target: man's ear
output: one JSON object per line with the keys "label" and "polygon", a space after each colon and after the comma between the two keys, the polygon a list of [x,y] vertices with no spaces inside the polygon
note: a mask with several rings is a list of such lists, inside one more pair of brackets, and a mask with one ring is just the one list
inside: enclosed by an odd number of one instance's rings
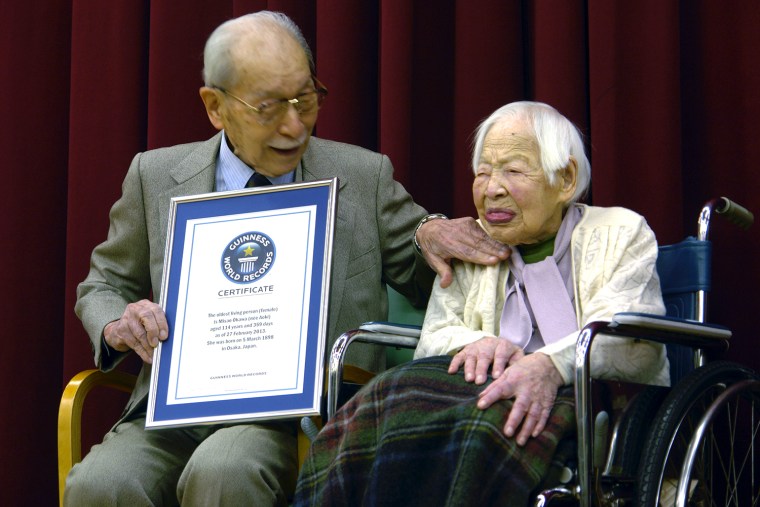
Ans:
{"label": "man's ear", "polygon": [[222,117],[221,111],[220,111],[222,103],[219,94],[222,93],[213,88],[204,86],[200,88],[199,92],[207,113],[209,119],[212,125],[218,130],[224,129],[224,123]]}
{"label": "man's ear", "polygon": [[577,185],[577,162],[575,158],[571,156],[566,167],[560,170],[560,177],[561,193],[564,201],[568,203],[575,193]]}

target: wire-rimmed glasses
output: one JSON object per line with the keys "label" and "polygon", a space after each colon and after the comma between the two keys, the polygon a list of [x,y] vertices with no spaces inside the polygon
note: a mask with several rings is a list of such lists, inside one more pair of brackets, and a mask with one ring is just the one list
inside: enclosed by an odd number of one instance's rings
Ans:
{"label": "wire-rimmed glasses", "polygon": [[267,125],[281,118],[286,112],[292,103],[299,115],[311,114],[320,108],[327,94],[327,88],[313,75],[314,90],[303,93],[293,98],[287,99],[269,99],[262,102],[255,106],[249,103],[221,87],[214,87],[226,95],[231,97],[244,105],[250,110],[254,112],[260,125]]}

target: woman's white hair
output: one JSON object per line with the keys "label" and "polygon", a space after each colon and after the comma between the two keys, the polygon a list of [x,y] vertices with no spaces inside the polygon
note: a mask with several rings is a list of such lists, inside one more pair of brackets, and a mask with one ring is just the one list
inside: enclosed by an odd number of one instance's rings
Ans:
{"label": "woman's white hair", "polygon": [[476,173],[482,153],[484,140],[491,127],[505,119],[525,121],[532,129],[539,147],[540,163],[550,185],[558,185],[558,172],[567,166],[572,155],[577,162],[577,181],[576,190],[568,205],[581,199],[587,191],[590,184],[590,164],[585,154],[581,133],[576,126],[551,106],[539,102],[521,101],[508,104],[499,108],[481,123],[476,131],[473,151],[472,168]]}
{"label": "woman's white hair", "polygon": [[289,17],[282,13],[270,11],[260,11],[229,20],[217,27],[208,38],[204,50],[204,60],[203,77],[205,85],[209,87],[230,87],[234,85],[237,79],[235,66],[232,56],[232,50],[245,34],[271,27],[282,29],[291,35],[303,49],[308,61],[310,69],[314,73],[313,55],[300,29]]}

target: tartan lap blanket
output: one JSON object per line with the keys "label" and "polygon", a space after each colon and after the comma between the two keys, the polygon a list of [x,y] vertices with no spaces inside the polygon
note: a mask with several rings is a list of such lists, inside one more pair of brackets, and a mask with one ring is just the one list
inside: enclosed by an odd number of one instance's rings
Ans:
{"label": "tartan lap blanket", "polygon": [[545,430],[522,447],[503,434],[503,427],[513,400],[503,400],[482,411],[476,407],[477,395],[484,388],[464,381],[463,373],[451,374],[447,372],[451,357],[439,356],[406,363],[377,376],[341,408],[316,437],[300,473],[293,504],[299,506],[528,506],[535,493],[547,486],[557,486],[556,477],[562,465],[574,452],[575,417],[573,387],[561,387]]}

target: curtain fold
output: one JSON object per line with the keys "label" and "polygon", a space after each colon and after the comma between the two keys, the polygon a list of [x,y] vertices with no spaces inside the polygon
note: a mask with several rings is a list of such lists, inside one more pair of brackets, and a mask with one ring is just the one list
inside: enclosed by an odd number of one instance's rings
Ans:
{"label": "curtain fold", "polygon": [[349,0],[326,0],[317,4],[316,23],[316,50],[315,55],[318,77],[329,88],[329,94],[316,128],[318,136],[377,149],[377,130],[378,22],[377,3],[373,1],[357,2]]}
{"label": "curtain fold", "polygon": [[[529,89],[529,83],[526,40],[532,29],[524,5],[519,2],[484,2],[481,9],[473,9],[466,2],[457,2],[454,32],[454,88],[451,148],[453,152],[453,167],[448,153],[442,163],[449,167],[450,179],[447,188],[447,197],[453,201],[452,206],[445,211],[453,216],[475,215],[470,189],[472,181],[471,147],[476,126],[501,105],[518,100],[535,100]],[[433,206],[441,206],[439,202],[433,201]]]}
{"label": "curtain fold", "polygon": [[[4,71],[0,109],[0,152],[4,155],[0,164],[3,183],[0,187],[0,266],[0,283],[3,288],[0,315],[3,348],[0,357],[0,378],[3,388],[0,422],[0,449],[6,460],[0,484],[0,503],[11,505],[47,498],[49,504],[52,483],[55,479],[55,418],[60,391],[60,373],[62,369],[64,297],[67,233],[67,158],[68,142],[71,9],[69,2],[52,0],[48,2],[17,2],[4,6],[0,22],[0,62]],[[35,20],[48,18],[56,22],[39,24]]]}
{"label": "curtain fold", "polygon": [[414,64],[411,52],[407,49],[413,45],[414,31],[413,6],[411,2],[399,2],[391,6],[389,2],[381,2],[379,17],[379,40],[378,111],[379,151],[388,155],[393,162],[397,180],[411,190],[412,180],[410,173],[412,147],[410,142],[412,133],[411,119],[414,100],[412,92],[412,85],[414,77]]}
{"label": "curtain fold", "polygon": [[[266,8],[285,12],[298,23],[314,51],[318,75],[330,92],[317,126],[317,135],[381,151],[391,156],[398,178],[428,210],[459,216],[475,214],[471,199],[470,147],[473,129],[496,107],[515,100],[548,101],[576,123],[586,137],[592,165],[592,204],[627,206],[645,215],[663,244],[695,232],[697,213],[706,199],[723,194],[760,213],[760,178],[752,163],[760,157],[760,72],[755,51],[760,45],[760,10],[754,1],[721,2],[570,0],[369,0],[186,0],[180,4],[167,0],[54,0],[9,5],[0,19],[0,62],[6,70],[0,141],[5,155],[0,220],[4,242],[0,278],[6,288],[2,302],[6,349],[0,360],[2,380],[16,389],[5,391],[0,432],[0,450],[15,460],[0,480],[0,503],[49,505],[56,501],[55,418],[62,386],[75,372],[93,366],[88,341],[73,311],[77,284],[86,276],[91,249],[106,237],[109,207],[118,196],[128,165],[137,151],[204,139],[214,134],[200,100],[203,43],[214,28],[228,18]],[[760,270],[753,254],[760,250],[760,233],[740,231],[718,218],[713,229],[716,260],[710,319],[733,327],[735,337],[727,356],[760,370],[760,359],[752,347],[751,309],[759,305]],[[110,400],[110,410],[88,414],[86,442],[95,442],[115,419],[123,399]]]}
{"label": "curtain fold", "polygon": [[[130,161],[137,151],[145,149],[147,112],[146,108],[148,32],[149,14],[147,2],[117,2],[111,5],[97,2],[72,2],[71,43],[71,91],[67,101],[70,107],[68,129],[61,131],[62,136],[68,143],[68,165],[62,164],[59,169],[68,179],[68,205],[66,211],[66,270],[58,276],[65,276],[66,284],[65,300],[67,311],[63,314],[65,336],[83,337],[81,324],[73,312],[76,285],[87,275],[89,264],[89,254],[96,245],[104,240],[108,229],[108,210],[119,195],[121,182]],[[93,368],[93,361],[81,362],[92,353],[87,339],[70,340],[64,351],[64,364],[70,363]]]}
{"label": "curtain fold", "polygon": [[[682,208],[680,171],[672,169],[681,168],[681,125],[679,31],[679,8],[674,2],[608,2],[591,0],[589,4],[589,87],[593,149],[594,203],[601,205],[622,205],[647,214],[650,201],[660,205],[657,215],[676,217]],[[675,239],[683,233],[679,220],[654,222],[656,233]]]}

